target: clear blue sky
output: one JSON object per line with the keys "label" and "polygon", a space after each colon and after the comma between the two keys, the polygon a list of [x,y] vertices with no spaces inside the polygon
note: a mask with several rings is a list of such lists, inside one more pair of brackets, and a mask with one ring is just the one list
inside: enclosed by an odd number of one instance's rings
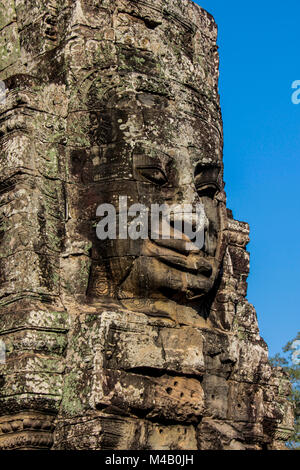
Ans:
{"label": "clear blue sky", "polygon": [[300,79],[300,0],[275,1],[265,0],[246,2],[239,0],[201,0],[196,2],[213,15],[219,27],[220,77],[220,91],[225,133],[224,154],[226,189],[229,206],[233,211],[235,218],[249,222],[251,229],[251,242],[248,246],[251,256],[251,273],[249,279],[248,300],[256,306],[261,334],[268,344],[271,355],[279,351],[300,329],[300,286],[300,245],[300,105],[291,104],[292,82]]}

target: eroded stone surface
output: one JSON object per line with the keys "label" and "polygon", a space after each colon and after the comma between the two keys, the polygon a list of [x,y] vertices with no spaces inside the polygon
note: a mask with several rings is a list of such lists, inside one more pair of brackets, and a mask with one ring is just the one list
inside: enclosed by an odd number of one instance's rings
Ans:
{"label": "eroded stone surface", "polygon": [[[267,346],[260,337],[255,309],[246,299],[249,268],[249,225],[235,220],[226,206],[223,178],[222,145],[222,123],[218,92],[217,26],[211,16],[189,0],[46,0],[4,0],[0,6],[0,79],[5,81],[7,100],[0,104],[0,207],[0,337],[6,346],[6,364],[0,364],[0,448],[105,449],[233,449],[237,450],[282,448],[293,427],[293,413],[288,398],[291,385],[282,371],[269,366]],[[116,203],[120,195],[128,195],[130,203],[203,204],[207,221],[204,249],[188,253],[182,243],[120,240],[103,242],[96,238],[96,208],[102,203]]]}

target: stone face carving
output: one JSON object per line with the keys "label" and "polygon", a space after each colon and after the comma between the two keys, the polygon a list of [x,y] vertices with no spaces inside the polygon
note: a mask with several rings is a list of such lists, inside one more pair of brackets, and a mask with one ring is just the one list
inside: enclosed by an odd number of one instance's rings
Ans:
{"label": "stone face carving", "polygon": [[[0,104],[1,173],[0,266],[0,337],[6,348],[6,362],[0,365],[0,448],[99,449],[282,449],[293,427],[293,414],[288,398],[290,383],[282,371],[269,366],[267,348],[259,334],[256,312],[246,299],[249,255],[245,248],[249,240],[249,225],[235,220],[226,206],[223,178],[222,147],[222,123],[217,85],[218,77],[217,28],[211,16],[189,0],[87,0],[32,2],[5,0],[0,8],[1,53],[0,76],[6,86],[6,100]],[[128,204],[191,204],[201,203],[205,213],[204,247],[187,250],[188,240],[134,239],[98,240],[96,233],[98,205],[111,202],[118,210],[119,196],[128,196]]]}
{"label": "stone face carving", "polygon": [[[202,202],[205,210],[206,222],[205,247],[191,251],[187,247],[187,237],[182,240],[155,240],[151,239],[144,240],[120,239],[105,241],[96,239],[93,243],[93,253],[92,280],[87,294],[93,297],[101,297],[105,294],[118,299],[178,299],[185,303],[190,299],[198,299],[211,291],[218,276],[221,262],[224,254],[225,206],[222,178],[222,130],[220,113],[216,104],[212,109],[183,83],[174,85],[172,98],[166,92],[153,90],[153,77],[148,75],[142,76],[134,71],[125,75],[115,72],[121,83],[115,87],[111,87],[111,78],[106,85],[101,72],[96,74],[89,90],[89,95],[93,96],[88,113],[91,121],[97,123],[93,135],[93,152],[94,156],[92,168],[85,175],[90,184],[81,204],[88,208],[91,219],[95,218],[95,203],[111,203],[120,211],[118,197],[128,198],[129,204],[143,204],[150,208],[151,204],[192,205]],[[201,116],[203,107],[208,115],[204,123]],[[152,59],[153,67],[159,64],[159,56]],[[101,87],[101,102],[94,98]],[[166,88],[171,90],[171,84],[167,82]],[[79,158],[75,150],[72,158]],[[201,142],[205,142],[207,147],[201,147]]]}

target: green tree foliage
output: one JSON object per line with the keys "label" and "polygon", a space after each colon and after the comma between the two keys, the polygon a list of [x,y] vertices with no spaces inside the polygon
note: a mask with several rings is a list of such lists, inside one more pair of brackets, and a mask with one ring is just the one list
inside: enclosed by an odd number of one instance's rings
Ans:
{"label": "green tree foliage", "polygon": [[294,403],[295,409],[295,431],[293,436],[291,440],[288,444],[288,447],[295,450],[300,450],[300,332],[298,332],[297,336],[284,347],[283,346],[283,351],[284,355],[276,354],[270,361],[272,365],[281,367],[289,374],[293,386],[292,389],[292,393],[290,400]]}

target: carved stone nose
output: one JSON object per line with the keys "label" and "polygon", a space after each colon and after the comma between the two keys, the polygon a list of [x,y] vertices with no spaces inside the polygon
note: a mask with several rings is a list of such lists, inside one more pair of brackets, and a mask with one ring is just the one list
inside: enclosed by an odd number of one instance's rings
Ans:
{"label": "carved stone nose", "polygon": [[169,217],[169,222],[172,227],[176,230],[180,230],[193,241],[196,235],[199,231],[203,231],[207,228],[208,222],[203,206],[200,206],[194,210],[189,212],[184,210],[184,206],[178,206],[177,210],[171,213]]}

